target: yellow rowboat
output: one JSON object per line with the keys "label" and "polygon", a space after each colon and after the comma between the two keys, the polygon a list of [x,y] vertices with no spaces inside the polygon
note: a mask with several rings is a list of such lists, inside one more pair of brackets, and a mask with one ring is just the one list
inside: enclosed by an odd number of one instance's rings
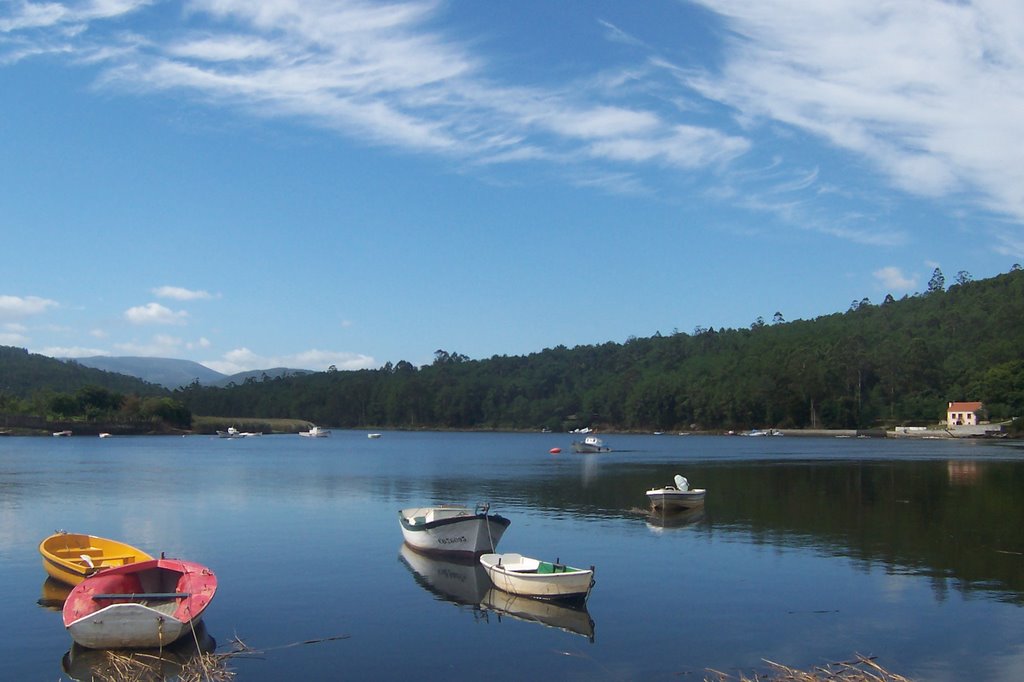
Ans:
{"label": "yellow rowboat", "polygon": [[43,566],[48,575],[61,582],[71,585],[77,585],[86,578],[101,570],[152,559],[152,556],[136,548],[121,542],[90,535],[69,533],[60,531],[44,539],[39,546]]}

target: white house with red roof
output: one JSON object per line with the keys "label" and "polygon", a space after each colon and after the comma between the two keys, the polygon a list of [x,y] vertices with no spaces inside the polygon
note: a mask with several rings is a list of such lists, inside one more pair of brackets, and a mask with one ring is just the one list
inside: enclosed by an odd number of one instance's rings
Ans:
{"label": "white house with red roof", "polygon": [[949,402],[947,410],[947,427],[952,428],[962,426],[977,426],[980,422],[985,409],[982,402]]}

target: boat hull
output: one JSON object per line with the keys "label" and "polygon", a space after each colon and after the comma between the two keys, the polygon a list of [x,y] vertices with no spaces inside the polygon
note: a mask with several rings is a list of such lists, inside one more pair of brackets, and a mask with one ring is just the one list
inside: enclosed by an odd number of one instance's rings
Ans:
{"label": "boat hull", "polygon": [[64,605],[62,614],[65,626],[76,643],[87,648],[150,648],[167,646],[192,630],[216,592],[217,580],[211,570],[199,564],[173,559],[155,559],[126,566],[109,569],[87,579],[72,589]]}
{"label": "boat hull", "polygon": [[[59,532],[47,537],[40,543],[39,548],[44,570],[53,579],[72,586],[81,583],[85,578],[102,570],[153,559],[151,555],[127,544],[117,541],[90,535]],[[88,562],[82,557],[90,557]]]}
{"label": "boat hull", "polygon": [[[163,680],[196,679],[186,675],[188,670],[199,666],[194,659],[216,651],[216,640],[206,631],[205,624],[201,620],[193,624],[194,629],[170,646],[122,651],[113,657],[108,651],[92,649],[74,643],[62,658],[62,670],[74,680]],[[217,672],[216,668],[212,671],[206,666],[216,666],[216,663],[202,663],[205,672]],[[207,679],[220,679],[212,674]]]}
{"label": "boat hull", "polygon": [[695,508],[703,505],[706,491],[702,489],[696,489],[685,491],[669,488],[647,490],[646,495],[653,509],[678,510],[685,510]]}
{"label": "boat hull", "polygon": [[486,553],[481,556],[480,560],[493,584],[496,588],[515,595],[541,599],[546,599],[570,602],[582,602],[586,600],[594,583],[594,569],[581,569],[536,560],[516,554],[504,554]]}
{"label": "boat hull", "polygon": [[399,510],[399,520],[405,542],[416,550],[433,554],[470,556],[475,557],[483,553],[493,551],[511,521],[497,514],[477,513],[467,507],[443,505],[438,507],[414,508]]}
{"label": "boat hull", "polygon": [[573,451],[578,454],[591,454],[612,452],[610,448],[605,446],[595,446],[583,443],[573,442],[572,447]]}
{"label": "boat hull", "polygon": [[185,634],[194,619],[182,621],[168,615],[159,610],[136,603],[123,603],[112,605],[78,620],[67,627],[77,645],[92,649],[133,648],[158,648],[175,642]]}

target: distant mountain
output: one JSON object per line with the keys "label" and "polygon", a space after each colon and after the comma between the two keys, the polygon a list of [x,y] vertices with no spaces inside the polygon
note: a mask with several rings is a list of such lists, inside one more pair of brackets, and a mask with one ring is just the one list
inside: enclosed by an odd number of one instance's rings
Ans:
{"label": "distant mountain", "polygon": [[223,378],[215,382],[212,382],[208,385],[223,387],[233,384],[239,385],[244,384],[247,380],[252,379],[258,382],[263,380],[264,375],[269,379],[286,376],[295,376],[306,375],[315,373],[309,370],[277,367],[279,368],[275,368],[262,370],[253,370],[237,373]]}
{"label": "distant mountain", "polygon": [[205,386],[224,387],[233,383],[240,385],[250,378],[260,382],[264,376],[271,378],[282,376],[309,374],[310,370],[283,368],[275,368],[263,370],[252,370],[231,375],[226,375],[193,361],[177,359],[149,357],[132,357],[92,356],[73,360],[84,366],[135,377],[172,389],[190,385],[196,381]]}
{"label": "distant mountain", "polygon": [[203,385],[217,385],[228,376],[193,361],[167,358],[91,356],[73,359],[80,365],[140,378],[146,381],[172,389],[188,385],[197,380]]}

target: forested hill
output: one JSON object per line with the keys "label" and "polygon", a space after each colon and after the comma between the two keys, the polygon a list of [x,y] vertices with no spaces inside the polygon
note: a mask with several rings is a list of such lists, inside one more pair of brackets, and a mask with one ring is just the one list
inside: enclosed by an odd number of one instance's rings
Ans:
{"label": "forested hill", "polygon": [[100,387],[114,392],[144,396],[168,396],[168,392],[161,387],[127,375],[86,367],[75,362],[66,362],[42,355],[30,353],[23,348],[0,346],[0,398],[5,396],[21,399],[28,398],[42,391],[72,394],[88,387]]}
{"label": "forested hill", "polygon": [[978,282],[963,276],[947,290],[938,269],[926,293],[874,305],[866,299],[854,303],[847,312],[805,321],[784,322],[778,314],[770,325],[758,320],[748,329],[705,329],[593,346],[557,347],[523,357],[497,356],[481,361],[439,349],[432,364],[418,368],[404,361],[378,369],[280,378],[228,388],[185,387],[174,394],[197,414],[303,418],[325,425],[348,427],[371,425],[405,428],[501,428],[562,430],[586,425],[607,429],[672,430],[771,427],[857,428],[887,423],[936,423],[949,400],[982,400],[994,419],[1024,414],[1024,273],[1017,266],[1009,273]]}

